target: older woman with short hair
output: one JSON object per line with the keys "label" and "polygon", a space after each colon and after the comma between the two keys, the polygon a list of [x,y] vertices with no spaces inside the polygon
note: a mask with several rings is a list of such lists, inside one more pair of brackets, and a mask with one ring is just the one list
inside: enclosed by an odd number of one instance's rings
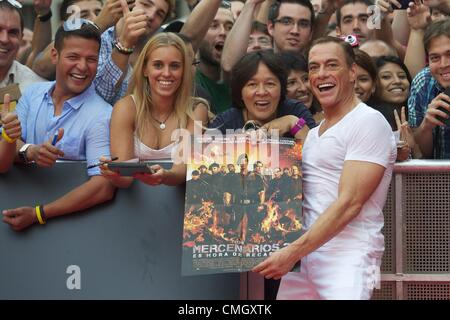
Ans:
{"label": "older woman with short hair", "polygon": [[254,121],[268,130],[273,129],[279,130],[280,136],[303,138],[305,131],[300,130],[305,124],[310,128],[316,126],[314,119],[306,106],[300,102],[286,98],[287,92],[287,72],[281,59],[270,51],[259,51],[245,54],[238,63],[233,67],[231,77],[231,85],[233,106],[229,109],[216,117],[209,125],[210,128],[218,128],[223,134],[228,129],[241,129],[247,121]]}

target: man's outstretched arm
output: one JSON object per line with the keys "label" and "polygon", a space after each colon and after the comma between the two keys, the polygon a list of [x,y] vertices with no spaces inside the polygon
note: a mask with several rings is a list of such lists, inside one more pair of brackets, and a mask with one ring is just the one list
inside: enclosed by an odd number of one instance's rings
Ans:
{"label": "man's outstretched arm", "polygon": [[[114,195],[115,187],[105,178],[101,176],[93,176],[86,182],[54,201],[43,206],[44,208],[45,215],[47,219],[72,213],[86,209],[110,200],[112,199]],[[16,231],[20,231],[37,222],[38,222],[36,212],[34,207],[20,207],[20,208],[4,210],[3,213],[3,222],[7,223]]]}
{"label": "man's outstretched arm", "polygon": [[325,211],[316,221],[307,232],[298,239],[286,247],[272,254],[268,259],[256,266],[253,270],[268,278],[278,279],[293,269],[294,264],[302,258],[318,248],[331,239],[344,229],[360,212],[365,202],[369,199],[380,183],[383,177],[385,170],[383,166],[373,163],[361,161],[345,161],[341,177],[339,183],[339,190],[338,197]]}

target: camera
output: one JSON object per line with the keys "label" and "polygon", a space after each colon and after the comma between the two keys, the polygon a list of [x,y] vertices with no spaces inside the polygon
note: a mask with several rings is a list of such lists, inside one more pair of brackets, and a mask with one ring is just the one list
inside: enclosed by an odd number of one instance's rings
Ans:
{"label": "camera", "polygon": [[[450,116],[450,111],[442,107],[437,108],[442,111],[448,115],[449,117],[449,118],[443,118],[439,116],[436,117],[436,118],[447,126],[450,126]],[[450,97],[450,87],[447,87],[443,94],[445,94]]]}
{"label": "camera", "polygon": [[355,34],[352,34],[348,35],[340,36],[339,38],[350,44],[353,47],[358,47],[360,44],[359,36]]}

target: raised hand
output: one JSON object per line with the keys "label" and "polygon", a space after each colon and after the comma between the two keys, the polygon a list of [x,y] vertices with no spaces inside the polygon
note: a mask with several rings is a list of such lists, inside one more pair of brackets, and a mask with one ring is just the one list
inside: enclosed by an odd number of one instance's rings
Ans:
{"label": "raised hand", "polygon": [[43,15],[48,14],[51,8],[52,0],[33,0],[33,5],[35,10],[38,15]]}
{"label": "raised hand", "polygon": [[2,131],[4,129],[3,138],[7,137],[9,138],[8,143],[12,143],[21,138],[21,125],[18,119],[17,114],[10,112],[10,105],[11,99],[9,94],[5,94],[3,107],[0,113],[0,117],[2,125]]}
{"label": "raised hand", "polygon": [[123,13],[122,6],[119,0],[107,0],[103,6],[100,12],[98,17],[94,21],[99,27],[102,32],[109,28],[113,26],[123,17]]}
{"label": "raised hand", "polygon": [[409,8],[407,8],[407,16],[408,22],[411,28],[411,29],[418,30],[425,29],[427,25],[431,22],[431,15],[428,7],[422,4],[421,0],[415,0],[409,3]]}
{"label": "raised hand", "polygon": [[118,24],[116,29],[118,38],[120,43],[127,48],[133,48],[137,43],[140,37],[146,32],[147,28],[147,17],[142,9],[134,9],[131,13],[126,1],[127,0],[119,0],[122,10],[123,18]]}

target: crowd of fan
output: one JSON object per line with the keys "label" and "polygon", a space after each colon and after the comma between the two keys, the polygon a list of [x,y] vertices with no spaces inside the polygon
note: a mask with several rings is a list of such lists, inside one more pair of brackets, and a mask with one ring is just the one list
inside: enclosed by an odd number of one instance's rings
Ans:
{"label": "crowd of fan", "polygon": [[[2,138],[0,142],[0,172],[7,172],[14,162],[49,167],[58,159],[87,160],[89,180],[62,197],[46,205],[5,210],[3,220],[18,231],[36,222],[45,223],[45,219],[82,210],[111,199],[117,187],[127,187],[136,179],[151,185],[177,185],[186,180],[186,167],[180,163],[169,170],[157,165],[153,168],[156,173],[124,177],[97,162],[109,163],[111,154],[122,161],[136,159],[167,159],[177,145],[170,135],[178,127],[194,132],[195,128],[241,129],[247,121],[254,121],[266,129],[278,129],[281,135],[304,139],[309,128],[316,126],[323,118],[320,105],[313,95],[308,78],[310,72],[329,72],[339,67],[331,63],[323,70],[315,70],[307,61],[308,48],[312,41],[325,36],[340,37],[354,48],[348,58],[356,67],[355,91],[359,99],[383,114],[397,136],[398,162],[413,158],[450,159],[450,127],[446,125],[450,106],[450,97],[444,92],[450,85],[450,0],[414,0],[405,9],[395,0],[311,0],[250,0],[244,1],[186,0],[191,14],[163,25],[174,17],[175,0],[112,0],[63,0],[60,9],[61,24],[53,40],[51,29],[51,0],[33,0],[36,17],[33,32],[24,28],[21,4],[15,0],[0,0],[0,81]],[[332,86],[324,85],[319,90],[333,90]]]}

